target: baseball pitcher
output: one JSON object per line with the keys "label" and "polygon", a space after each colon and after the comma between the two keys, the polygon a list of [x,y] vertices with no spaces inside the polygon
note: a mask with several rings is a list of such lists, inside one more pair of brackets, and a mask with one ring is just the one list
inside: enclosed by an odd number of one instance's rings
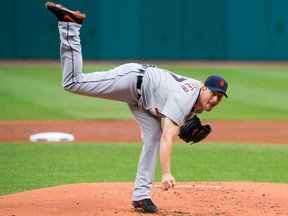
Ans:
{"label": "baseball pitcher", "polygon": [[229,84],[221,76],[215,75],[208,77],[204,84],[197,80],[190,78],[181,76],[169,71],[146,64],[130,63],[119,66],[108,71],[99,71],[91,73],[82,73],[82,56],[79,32],[86,15],[76,11],[72,11],[58,4],[47,2],[45,7],[52,12],[58,19],[58,26],[60,37],[60,51],[62,70],[62,84],[64,89],[72,93],[99,98],[119,101],[127,103],[132,113],[135,117],[141,130],[141,134],[143,145],[139,161],[132,198],[132,205],[136,208],[141,208],[144,212],[153,213],[158,212],[158,209],[151,199],[150,193],[152,184],[154,177],[154,173],[158,155],[160,155],[162,174],[161,186],[163,190],[169,190],[175,186],[176,181],[171,172],[172,138],[177,135],[186,142],[193,143],[201,142],[211,131],[210,125],[202,125],[200,119],[196,116],[204,111],[210,111],[219,104],[224,96],[227,97],[226,91]]}

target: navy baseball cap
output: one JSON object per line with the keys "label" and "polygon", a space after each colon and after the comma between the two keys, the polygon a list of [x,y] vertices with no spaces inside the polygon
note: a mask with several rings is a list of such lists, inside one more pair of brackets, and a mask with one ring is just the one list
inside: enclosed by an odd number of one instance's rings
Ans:
{"label": "navy baseball cap", "polygon": [[227,99],[228,97],[226,93],[227,87],[228,89],[228,84],[226,80],[222,77],[218,75],[213,75],[209,77],[208,77],[204,83],[204,85],[212,91],[220,92],[224,94]]}

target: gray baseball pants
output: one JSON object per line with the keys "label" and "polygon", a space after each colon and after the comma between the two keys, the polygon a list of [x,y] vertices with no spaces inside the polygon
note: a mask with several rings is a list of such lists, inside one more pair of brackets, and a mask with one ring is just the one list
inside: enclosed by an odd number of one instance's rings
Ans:
{"label": "gray baseball pants", "polygon": [[149,112],[138,106],[139,97],[137,89],[137,80],[139,75],[143,74],[139,69],[143,66],[136,63],[125,64],[108,71],[88,73],[82,73],[82,69],[83,63],[79,33],[81,25],[69,22],[58,22],[58,26],[60,35],[60,51],[62,70],[62,85],[64,89],[72,93],[106,99],[121,101],[127,103],[131,111],[135,117],[141,130],[141,136],[143,143],[143,145],[139,161],[132,198],[133,201],[138,201],[143,199],[150,198],[151,187],[154,177],[154,173],[158,157],[160,142],[160,138],[162,134],[161,118],[153,115]]}

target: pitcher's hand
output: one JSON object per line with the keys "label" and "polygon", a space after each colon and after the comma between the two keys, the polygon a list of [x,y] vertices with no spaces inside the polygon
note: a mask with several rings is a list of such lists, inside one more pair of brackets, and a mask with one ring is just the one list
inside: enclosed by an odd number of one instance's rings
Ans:
{"label": "pitcher's hand", "polygon": [[161,184],[161,188],[166,191],[169,190],[169,189],[174,187],[176,183],[175,178],[170,174],[165,174],[167,175],[163,175],[162,178]]}

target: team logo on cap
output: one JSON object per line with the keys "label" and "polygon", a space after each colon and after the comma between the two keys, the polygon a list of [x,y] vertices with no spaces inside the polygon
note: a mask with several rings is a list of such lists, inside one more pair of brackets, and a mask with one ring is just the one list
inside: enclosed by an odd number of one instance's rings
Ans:
{"label": "team logo on cap", "polygon": [[219,84],[221,87],[224,87],[225,83],[222,79]]}

